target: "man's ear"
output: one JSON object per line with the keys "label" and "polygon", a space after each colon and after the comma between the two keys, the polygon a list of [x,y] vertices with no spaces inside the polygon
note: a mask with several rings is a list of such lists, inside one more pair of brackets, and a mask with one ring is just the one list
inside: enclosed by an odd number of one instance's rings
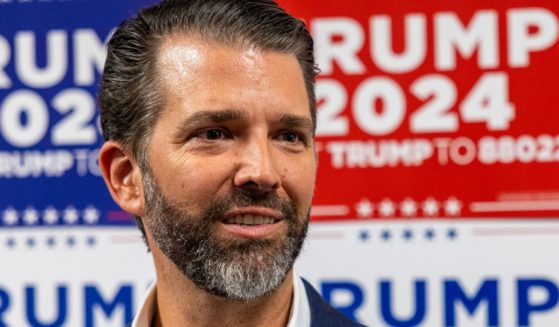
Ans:
{"label": "man's ear", "polygon": [[132,155],[124,149],[122,145],[113,141],[106,141],[100,150],[99,157],[99,165],[105,182],[114,201],[125,211],[133,215],[143,217],[145,216],[142,179],[140,169]]}

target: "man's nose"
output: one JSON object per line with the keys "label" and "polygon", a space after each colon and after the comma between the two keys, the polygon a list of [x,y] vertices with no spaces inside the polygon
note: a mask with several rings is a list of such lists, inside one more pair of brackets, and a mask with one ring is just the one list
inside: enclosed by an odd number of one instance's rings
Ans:
{"label": "man's nose", "polygon": [[280,175],[277,169],[279,162],[273,158],[273,148],[268,139],[258,138],[254,138],[242,144],[237,154],[237,170],[234,177],[234,183],[236,187],[243,188],[266,193],[276,190],[280,186],[281,180]]}

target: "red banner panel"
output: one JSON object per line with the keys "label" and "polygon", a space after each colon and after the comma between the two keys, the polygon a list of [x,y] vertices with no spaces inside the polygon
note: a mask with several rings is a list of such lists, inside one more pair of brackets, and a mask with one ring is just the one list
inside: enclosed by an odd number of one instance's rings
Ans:
{"label": "red banner panel", "polygon": [[319,116],[317,135],[317,147],[319,155],[319,174],[312,215],[314,220],[462,218],[557,218],[559,213],[559,87],[558,2],[550,1],[367,1],[279,1],[289,10],[305,20],[315,39],[316,59],[321,72],[316,85]]}

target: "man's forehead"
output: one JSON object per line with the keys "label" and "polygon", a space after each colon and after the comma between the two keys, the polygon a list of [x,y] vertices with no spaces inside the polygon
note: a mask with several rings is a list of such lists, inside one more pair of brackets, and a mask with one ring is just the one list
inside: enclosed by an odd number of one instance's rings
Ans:
{"label": "man's forehead", "polygon": [[256,112],[262,112],[268,124],[276,126],[293,127],[314,134],[314,124],[309,106],[307,93],[301,68],[296,57],[274,51],[264,51],[255,47],[239,47],[203,39],[199,36],[176,34],[161,42],[157,66],[158,92],[161,96],[162,110],[158,115],[158,122],[166,121],[165,126],[172,127],[175,135],[180,135],[199,126],[208,126],[212,121],[235,122],[242,125],[255,123]]}
{"label": "man's forehead", "polygon": [[[287,99],[302,95],[308,99],[302,70],[296,57],[282,52],[262,50],[254,46],[233,46],[215,41],[209,41],[197,35],[175,34],[165,39],[161,44],[157,52],[156,75],[163,89],[174,90],[180,90],[182,95],[186,95],[184,91],[190,87],[190,91],[196,90],[196,94],[187,94],[191,96],[199,95],[203,96],[208,90],[204,87],[235,87],[234,83],[245,83],[252,88],[261,92],[265,92],[265,86],[269,87],[267,91],[280,87],[291,94],[285,94]],[[242,91],[249,92],[250,88]],[[224,81],[231,83],[226,85]]]}
{"label": "man's forehead", "polygon": [[[295,53],[287,50],[281,50],[277,48],[269,48],[256,42],[248,39],[242,38],[235,40],[231,40],[223,38],[208,37],[198,33],[173,32],[167,35],[163,36],[155,46],[155,61],[157,66],[165,60],[169,60],[181,58],[183,60],[189,59],[194,63],[199,63],[206,59],[209,60],[218,59],[215,57],[224,56],[231,57],[237,55],[239,60],[238,64],[253,64],[258,58],[281,57],[285,61],[291,61],[296,64],[298,70],[302,78],[304,79],[302,64]],[[187,69],[186,63],[184,63],[183,68]]]}
{"label": "man's forehead", "polygon": [[242,53],[245,58],[249,60],[265,53],[274,53],[280,55],[297,59],[295,55],[276,50],[262,48],[254,43],[244,39],[240,39],[235,41],[208,37],[198,33],[187,33],[175,32],[161,38],[157,46],[156,56],[158,60],[165,59],[161,57],[167,55],[180,56],[184,58],[189,58],[193,60],[200,60],[208,56],[217,51],[221,53]]}

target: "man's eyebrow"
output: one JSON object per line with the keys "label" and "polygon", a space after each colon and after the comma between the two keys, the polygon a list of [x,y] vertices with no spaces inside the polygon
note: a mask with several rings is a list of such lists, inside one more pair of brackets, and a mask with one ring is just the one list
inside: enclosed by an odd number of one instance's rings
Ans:
{"label": "man's eyebrow", "polygon": [[287,114],[283,115],[279,118],[280,122],[290,128],[295,128],[307,130],[312,131],[314,130],[314,125],[311,119],[307,117],[295,115]]}
{"label": "man's eyebrow", "polygon": [[243,115],[240,111],[231,109],[217,110],[200,111],[196,112],[184,119],[179,125],[176,131],[176,135],[180,137],[184,135],[184,132],[194,127],[199,126],[210,123],[222,123],[230,121],[236,121],[241,119]]}
{"label": "man's eyebrow", "polygon": [[199,111],[191,115],[185,119],[184,123],[197,122],[207,122],[220,123],[228,121],[237,120],[241,119],[243,115],[240,111],[231,109],[224,109],[226,110],[212,111]]}

